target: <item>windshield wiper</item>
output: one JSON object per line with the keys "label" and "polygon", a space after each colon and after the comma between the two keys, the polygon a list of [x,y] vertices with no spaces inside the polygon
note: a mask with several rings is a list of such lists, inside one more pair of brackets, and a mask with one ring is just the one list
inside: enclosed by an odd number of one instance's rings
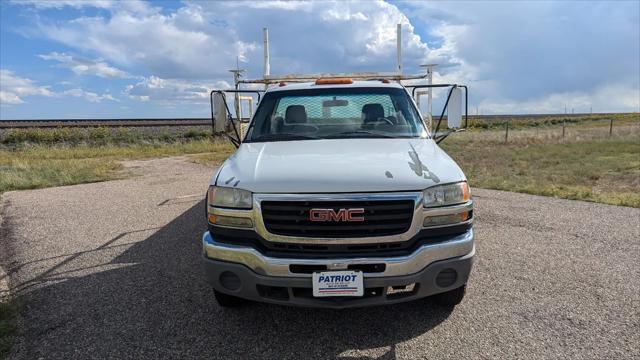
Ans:
{"label": "windshield wiper", "polygon": [[362,137],[370,137],[389,138],[393,138],[397,137],[389,134],[387,134],[367,131],[365,130],[357,130],[355,131],[351,131],[343,132],[327,136],[324,138],[336,138],[345,137],[349,135],[368,135]]}
{"label": "windshield wiper", "polygon": [[250,139],[250,142],[271,141],[276,141],[297,140],[310,140],[319,139],[316,137],[306,135],[287,133],[278,133],[276,134],[266,134],[260,135],[254,138]]}

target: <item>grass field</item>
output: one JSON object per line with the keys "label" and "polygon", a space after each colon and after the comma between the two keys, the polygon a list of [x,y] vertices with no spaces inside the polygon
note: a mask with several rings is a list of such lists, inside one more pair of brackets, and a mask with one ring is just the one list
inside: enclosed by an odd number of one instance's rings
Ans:
{"label": "grass field", "polygon": [[118,178],[126,175],[121,172],[120,160],[149,158],[193,154],[216,154],[216,158],[226,158],[232,151],[233,146],[223,140],[207,140],[199,140],[163,143],[135,144],[107,144],[95,146],[84,144],[75,146],[57,145],[32,145],[13,148],[0,149],[0,193],[12,190],[32,189],[39,188],[109,180]]}
{"label": "grass field", "polygon": [[[487,127],[475,125],[468,131],[451,135],[441,145],[463,168],[472,186],[629,206],[640,207],[640,114],[608,115],[607,119],[586,116],[579,121],[574,118],[552,117],[527,121],[520,118],[511,126],[507,143],[503,126],[497,120]],[[219,164],[233,151],[233,147],[223,139],[213,139],[200,130],[194,131],[149,133],[141,135],[130,129],[59,129],[55,130],[22,130],[6,132],[0,139],[0,192],[109,180],[126,176],[121,170],[120,160],[186,155],[194,162],[210,165]],[[612,137],[608,132],[609,119],[614,116],[615,125]],[[567,126],[563,138],[561,125],[563,120]]]}
{"label": "grass field", "polygon": [[598,128],[584,127],[563,139],[556,129],[545,132],[525,131],[515,132],[507,143],[504,142],[504,133],[500,131],[485,131],[454,134],[440,145],[458,162],[465,172],[472,187],[476,187],[521,192],[532,194],[598,202],[617,205],[640,207],[640,129],[637,124],[618,128],[611,138],[602,135]]}
{"label": "grass field", "polygon": [[[571,115],[551,115],[531,117],[523,116],[502,116],[498,117],[484,116],[479,117],[470,116],[468,127],[472,129],[489,129],[502,128],[507,121],[512,128],[531,128],[560,127],[563,123],[568,126],[588,126],[599,125],[608,126],[611,119],[617,125],[626,125],[634,123],[638,121],[639,113],[618,113],[616,114],[593,114]],[[441,126],[446,127],[446,119]]]}
{"label": "grass field", "polygon": [[109,128],[105,127],[87,128],[18,128],[14,129],[0,130],[0,145],[7,147],[29,144],[56,145],[80,145],[84,144],[95,145],[155,143],[205,139],[210,137],[210,131],[208,127],[199,126],[188,128],[181,126],[174,127],[117,127]]}

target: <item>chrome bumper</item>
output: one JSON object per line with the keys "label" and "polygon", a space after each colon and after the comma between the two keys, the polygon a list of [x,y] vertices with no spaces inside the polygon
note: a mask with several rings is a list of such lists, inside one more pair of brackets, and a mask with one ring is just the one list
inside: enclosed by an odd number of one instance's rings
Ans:
{"label": "chrome bumper", "polygon": [[473,229],[469,229],[466,233],[453,237],[449,240],[441,243],[423,245],[417,249],[410,255],[393,257],[367,257],[349,258],[315,259],[277,258],[263,255],[254,248],[242,246],[226,244],[218,242],[206,231],[203,236],[203,249],[205,257],[210,259],[241,264],[249,268],[259,275],[283,277],[296,277],[309,278],[312,274],[290,273],[290,265],[323,265],[337,269],[355,264],[386,264],[385,271],[365,274],[369,278],[378,277],[401,276],[417,273],[429,265],[437,261],[464,256],[471,257],[475,254]]}

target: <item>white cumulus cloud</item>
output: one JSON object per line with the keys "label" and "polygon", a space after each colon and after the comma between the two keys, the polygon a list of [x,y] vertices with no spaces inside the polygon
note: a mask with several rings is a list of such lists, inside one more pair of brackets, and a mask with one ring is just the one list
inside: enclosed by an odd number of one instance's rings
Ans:
{"label": "white cumulus cloud", "polygon": [[101,60],[90,60],[77,57],[64,53],[53,52],[39,55],[39,57],[45,60],[55,61],[59,62],[59,66],[70,69],[73,72],[78,75],[92,75],[105,78],[132,78],[133,76],[124,71],[112,66]]}
{"label": "white cumulus cloud", "polygon": [[393,71],[395,63],[396,24],[403,24],[404,47],[403,54],[408,71],[418,70],[417,65],[425,61],[451,62],[448,55],[442,52],[431,54],[428,46],[416,33],[410,21],[396,6],[380,1],[344,3],[346,2],[189,2],[174,11],[162,11],[149,5],[135,11],[130,8],[112,7],[110,15],[82,16],[64,23],[41,20],[38,24],[41,35],[78,50],[97,54],[106,60],[125,67],[142,67],[162,78],[201,79],[220,79],[228,76],[227,70],[236,67],[236,60],[254,76],[261,74],[262,55],[261,27],[270,28],[273,70],[280,72],[339,72],[359,70]]}
{"label": "white cumulus cloud", "polygon": [[565,104],[581,112],[596,111],[637,111],[640,92],[640,2],[502,2],[494,5],[483,2],[456,2],[425,2],[404,4],[414,20],[430,30],[430,34],[442,39],[442,46],[435,51],[444,51],[458,61],[459,67],[442,70],[440,79],[463,81],[470,85],[472,102],[483,108],[483,113],[563,112]]}
{"label": "white cumulus cloud", "polygon": [[37,96],[63,98],[68,96],[82,98],[90,102],[100,102],[103,100],[120,101],[109,94],[99,94],[78,88],[61,91],[52,91],[49,86],[44,86],[38,85],[33,80],[16,75],[12,71],[5,69],[0,69],[0,103],[3,105],[15,105],[25,103],[24,98],[32,96]]}
{"label": "white cumulus cloud", "polygon": [[38,86],[33,80],[15,75],[12,71],[5,69],[0,69],[0,102],[3,104],[19,104],[24,102],[22,97],[29,96],[45,96],[50,97],[56,95],[46,86]]}
{"label": "white cumulus cloud", "polygon": [[227,89],[231,87],[230,84],[224,81],[218,81],[213,83],[197,82],[172,79],[164,79],[157,76],[151,76],[142,80],[135,84],[128,85],[124,91],[125,94],[131,98],[142,101],[148,101],[153,100],[168,105],[173,105],[187,102],[204,104],[208,102],[211,89]]}
{"label": "white cumulus cloud", "polygon": [[[635,111],[640,90],[640,4],[636,2],[498,2],[387,2],[382,0],[357,2],[330,1],[314,2],[301,1],[213,2],[186,1],[175,8],[162,8],[163,4],[138,1],[108,1],[94,2],[59,0],[44,2],[27,0],[19,4],[36,8],[74,9],[69,21],[58,21],[41,11],[33,22],[40,36],[64,45],[83,57],[56,52],[43,55],[78,74],[88,74],[110,78],[122,78],[136,74],[135,79],[124,91],[127,97],[143,101],[160,101],[188,105],[203,100],[206,90],[232,78],[228,70],[238,66],[247,70],[246,77],[256,78],[262,75],[262,27],[268,27],[271,35],[271,74],[368,71],[393,71],[395,64],[396,24],[403,24],[403,54],[405,73],[418,72],[420,64],[437,63],[436,81],[469,84],[471,105],[481,106],[484,112],[560,112],[569,103],[585,111],[587,104],[596,111]],[[4,91],[2,98],[15,102],[20,93]],[[97,12],[84,11],[89,7],[100,8]]]}
{"label": "white cumulus cloud", "polygon": [[242,60],[257,48],[257,43],[243,41],[234,36],[234,31],[221,24],[216,24],[204,19],[198,5],[186,5],[173,12],[164,13],[142,2],[143,8],[135,11],[127,7],[116,7],[109,17],[99,16],[82,16],[65,23],[49,22],[43,19],[38,25],[42,35],[79,51],[98,54],[103,59],[125,67],[139,67],[165,78],[197,78],[221,76],[231,67],[235,67],[236,57]]}
{"label": "white cumulus cloud", "polygon": [[104,94],[100,95],[94,92],[86,91],[82,89],[78,88],[74,88],[72,89],[66,90],[59,93],[58,96],[69,96],[73,97],[82,98],[90,102],[97,103],[101,102],[103,100],[107,100],[119,102],[120,101],[109,94]]}

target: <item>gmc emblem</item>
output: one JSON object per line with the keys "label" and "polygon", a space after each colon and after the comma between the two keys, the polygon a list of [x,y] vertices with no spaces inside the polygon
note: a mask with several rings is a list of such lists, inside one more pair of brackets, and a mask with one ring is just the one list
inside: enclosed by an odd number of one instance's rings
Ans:
{"label": "gmc emblem", "polygon": [[364,208],[358,208],[348,209],[342,208],[336,212],[334,209],[311,209],[309,214],[310,218],[310,221],[317,222],[326,222],[330,221],[339,222],[360,222],[364,221],[364,217],[360,215],[364,213]]}

